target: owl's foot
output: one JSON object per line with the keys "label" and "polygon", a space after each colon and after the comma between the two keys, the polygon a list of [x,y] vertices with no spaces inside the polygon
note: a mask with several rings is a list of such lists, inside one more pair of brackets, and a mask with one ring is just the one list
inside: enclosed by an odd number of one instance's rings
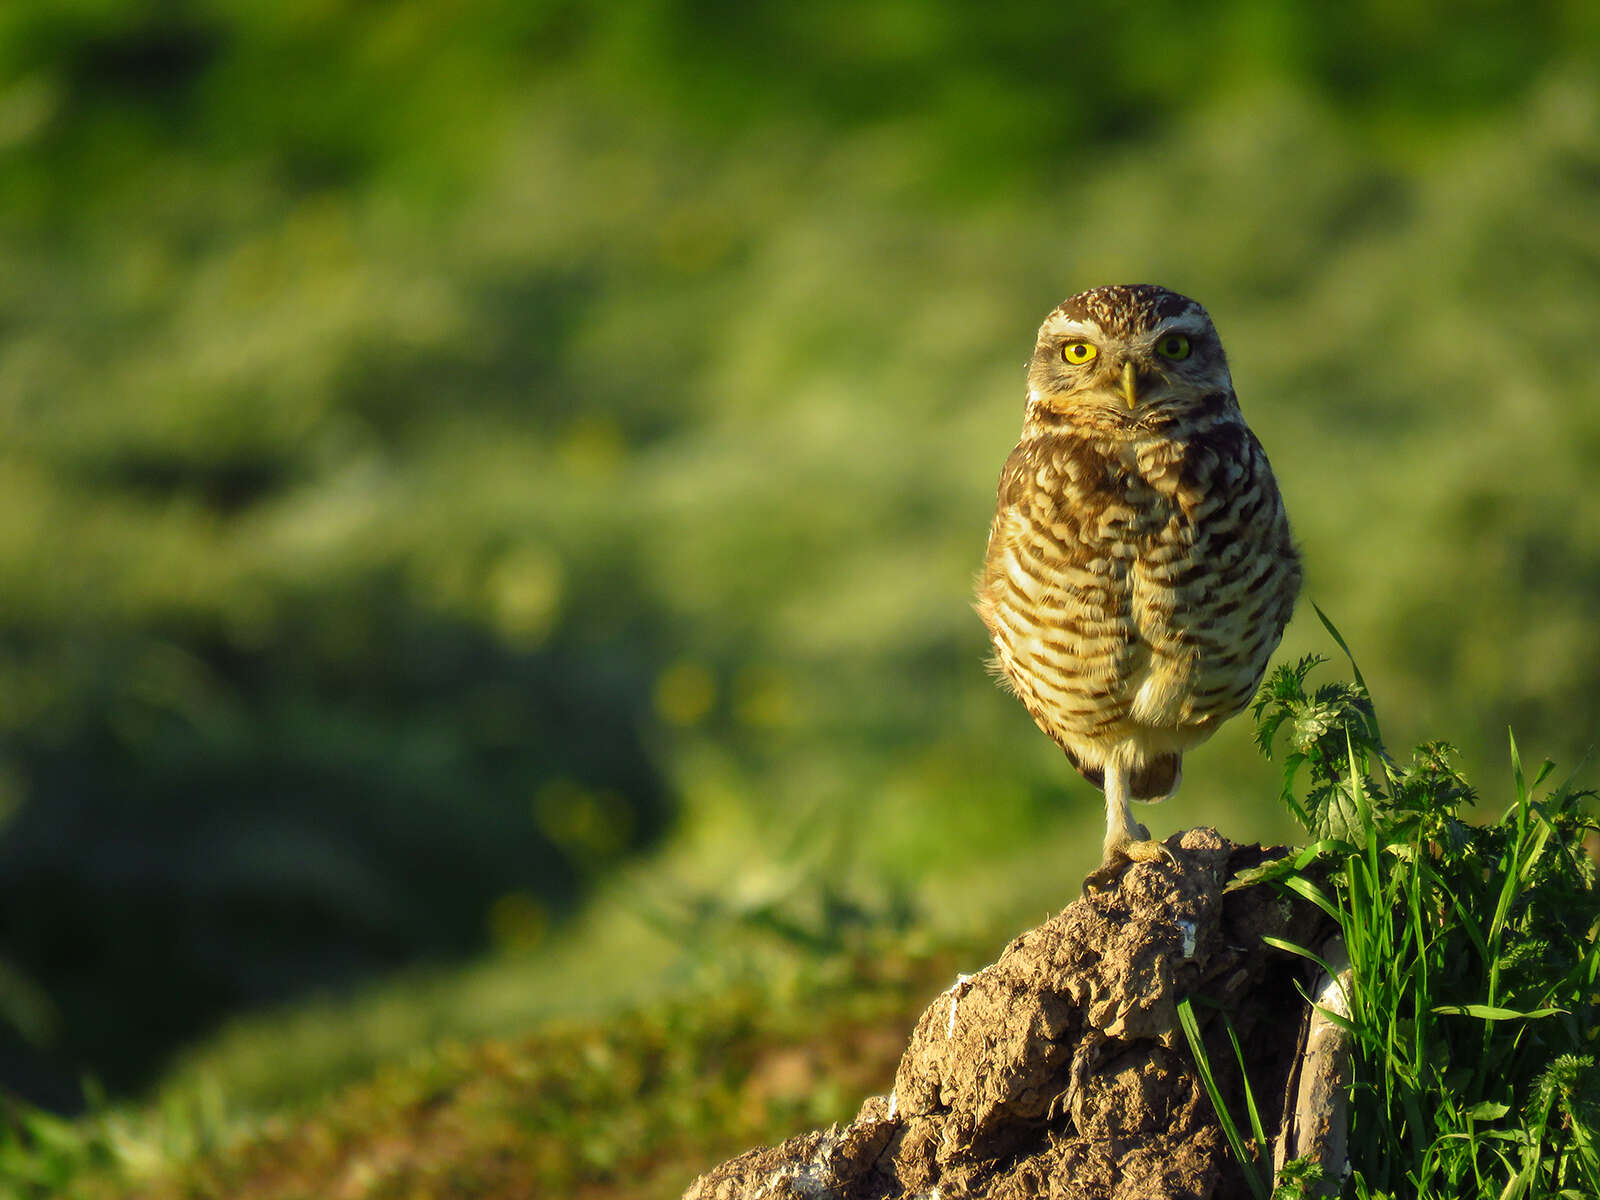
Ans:
{"label": "owl's foot", "polygon": [[1104,776],[1107,824],[1102,865],[1084,880],[1083,893],[1108,888],[1119,879],[1127,866],[1134,862],[1173,861],[1165,846],[1151,840],[1148,829],[1133,818],[1128,788],[1129,771],[1125,765],[1112,762],[1106,765]]}
{"label": "owl's foot", "polygon": [[1164,862],[1173,865],[1176,860],[1164,843],[1151,840],[1147,828],[1138,824],[1129,833],[1138,835],[1124,838],[1107,838],[1103,864],[1084,878],[1082,895],[1112,887],[1132,864],[1142,862]]}

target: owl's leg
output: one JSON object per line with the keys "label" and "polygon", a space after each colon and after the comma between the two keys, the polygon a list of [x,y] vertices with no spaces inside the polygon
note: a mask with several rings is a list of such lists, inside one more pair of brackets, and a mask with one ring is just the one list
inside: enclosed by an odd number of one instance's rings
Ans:
{"label": "owl's leg", "polygon": [[1134,820],[1129,792],[1129,769],[1124,765],[1108,760],[1104,770],[1107,824],[1102,865],[1085,878],[1083,892],[1110,886],[1131,862],[1170,861],[1171,856],[1164,846],[1151,840],[1147,828]]}
{"label": "owl's leg", "polygon": [[1149,830],[1134,820],[1129,792],[1129,769],[1124,765],[1108,762],[1104,774],[1107,828],[1104,844],[1104,862],[1109,863],[1120,858],[1127,858],[1126,849],[1129,845],[1149,841]]}

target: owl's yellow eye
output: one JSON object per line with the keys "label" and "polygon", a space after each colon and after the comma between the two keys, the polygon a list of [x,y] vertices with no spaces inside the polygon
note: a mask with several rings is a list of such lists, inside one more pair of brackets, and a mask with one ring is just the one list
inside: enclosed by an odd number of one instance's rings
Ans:
{"label": "owl's yellow eye", "polygon": [[1074,341],[1063,344],[1061,352],[1063,359],[1070,364],[1081,365],[1091,361],[1098,356],[1098,348],[1091,343],[1084,341]]}
{"label": "owl's yellow eye", "polygon": [[1181,361],[1189,357],[1192,348],[1190,341],[1184,334],[1168,334],[1158,341],[1155,348],[1158,355],[1171,361]]}

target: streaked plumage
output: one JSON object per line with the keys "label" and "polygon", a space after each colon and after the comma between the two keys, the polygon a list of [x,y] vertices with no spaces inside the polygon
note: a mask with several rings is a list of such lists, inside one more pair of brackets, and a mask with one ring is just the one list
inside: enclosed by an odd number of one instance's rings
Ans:
{"label": "streaked plumage", "polygon": [[1177,789],[1184,754],[1250,701],[1293,608],[1302,575],[1283,505],[1266,456],[1239,411],[1223,349],[1207,313],[1197,302],[1152,285],[1102,287],[1071,297],[1045,318],[1028,371],[1028,397],[1021,440],[1004,465],[977,603],[996,649],[996,666],[1034,718],[1084,776],[1107,793],[1106,867],[1160,853],[1132,816],[1129,799],[1163,799]]}

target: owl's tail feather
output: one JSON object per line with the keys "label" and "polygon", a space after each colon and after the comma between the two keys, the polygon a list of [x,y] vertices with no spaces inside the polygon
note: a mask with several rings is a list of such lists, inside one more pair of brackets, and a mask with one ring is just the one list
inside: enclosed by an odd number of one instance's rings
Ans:
{"label": "owl's tail feather", "polygon": [[[1181,755],[1172,754],[1154,758],[1134,768],[1129,775],[1129,798],[1137,800],[1152,801],[1165,799],[1173,793],[1181,776]],[[1092,784],[1103,791],[1105,786],[1103,768],[1098,766],[1085,766],[1071,750],[1066,750],[1067,759],[1078,772]]]}

